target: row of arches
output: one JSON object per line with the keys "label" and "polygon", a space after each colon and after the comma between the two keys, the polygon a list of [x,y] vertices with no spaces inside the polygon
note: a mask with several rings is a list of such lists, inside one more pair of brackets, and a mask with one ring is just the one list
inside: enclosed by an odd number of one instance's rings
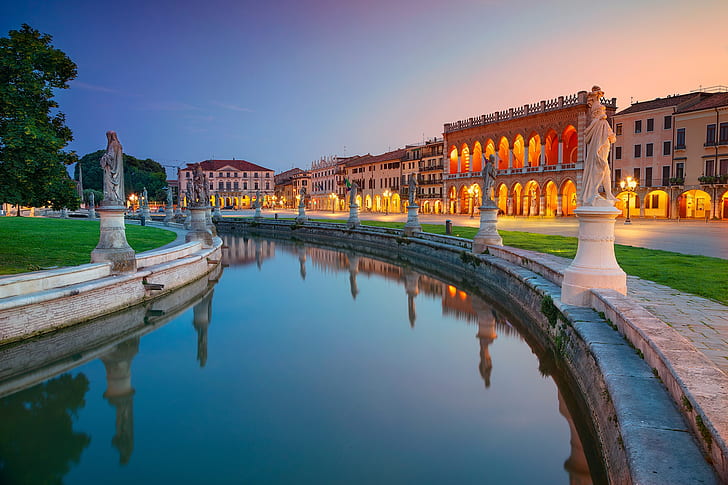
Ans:
{"label": "row of arches", "polygon": [[[572,215],[576,205],[576,185],[570,178],[558,185],[553,181],[548,181],[543,187],[533,180],[523,184],[516,182],[509,187],[505,183],[501,183],[495,188],[493,199],[498,207],[500,213],[510,215],[537,216],[565,216]],[[448,189],[448,212],[455,214],[474,214],[482,204],[482,192],[479,184],[475,183],[471,185],[451,185]]]}
{"label": "row of arches", "polygon": [[721,194],[717,193],[712,196],[707,192],[697,189],[692,189],[681,193],[671,200],[668,192],[661,190],[651,190],[643,193],[625,192],[620,193],[616,195],[620,202],[619,207],[626,218],[629,206],[629,217],[674,218],[699,219],[715,218],[728,219],[728,189]]}
{"label": "row of arches", "polygon": [[515,169],[576,163],[578,156],[578,138],[576,128],[572,125],[568,125],[558,134],[555,129],[550,129],[542,136],[534,131],[529,134],[527,138],[520,134],[515,135],[511,140],[504,136],[496,139],[488,138],[482,143],[476,140],[470,147],[466,142],[459,146],[451,145],[449,151],[449,167],[448,172],[452,174],[459,173],[480,172],[482,168],[482,158],[488,159],[492,155],[496,156],[496,162],[498,170]]}

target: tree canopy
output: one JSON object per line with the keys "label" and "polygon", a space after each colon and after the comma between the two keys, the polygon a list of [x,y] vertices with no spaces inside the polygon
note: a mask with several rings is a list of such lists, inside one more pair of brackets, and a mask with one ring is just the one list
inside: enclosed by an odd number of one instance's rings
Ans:
{"label": "tree canopy", "polygon": [[67,175],[66,166],[76,161],[76,154],[62,150],[73,138],[71,130],[65,125],[65,115],[57,110],[58,104],[53,99],[54,89],[67,89],[69,81],[77,76],[77,67],[64,53],[51,45],[52,37],[23,24],[20,30],[11,30],[8,37],[0,38],[0,202],[30,206],[51,206],[56,209],[66,207],[74,209],[78,207],[79,201],[75,182]]}
{"label": "tree canopy", "polygon": [[[150,200],[162,201],[166,200],[166,193],[163,189],[167,185],[165,168],[153,159],[140,159],[124,153],[123,157],[124,167],[124,177],[125,199],[132,193],[140,194],[146,186]],[[103,192],[103,171],[100,165],[100,160],[106,150],[99,150],[85,155],[80,159],[75,168],[74,177],[78,179],[78,170],[82,170],[83,185],[85,189],[92,189]]]}

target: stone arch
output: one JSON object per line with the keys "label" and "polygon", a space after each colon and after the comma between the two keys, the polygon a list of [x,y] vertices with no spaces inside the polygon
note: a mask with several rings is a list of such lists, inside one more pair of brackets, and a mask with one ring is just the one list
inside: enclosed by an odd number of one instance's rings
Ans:
{"label": "stone arch", "polygon": [[355,201],[358,207],[361,208],[362,206],[362,199],[361,195],[357,195]]}
{"label": "stone arch", "polygon": [[470,201],[470,197],[468,192],[468,188],[466,185],[462,185],[458,191],[459,211],[462,214],[469,213],[470,206],[469,205]]}
{"label": "stone arch", "polygon": [[573,125],[568,125],[562,133],[563,148],[562,151],[562,163],[577,163],[578,139],[576,130]]}
{"label": "stone arch", "polygon": [[726,189],[722,195],[718,197],[719,204],[718,207],[718,213],[716,214],[720,219],[728,220],[728,189]]}
{"label": "stone arch", "polygon": [[458,172],[458,162],[459,160],[457,147],[453,145],[450,150],[450,154],[449,173],[453,174]]}
{"label": "stone arch", "polygon": [[466,173],[470,171],[470,165],[471,159],[470,154],[470,150],[467,144],[463,144],[461,148],[460,169],[460,173]]}
{"label": "stone arch", "polygon": [[523,215],[523,205],[522,203],[523,187],[520,182],[516,182],[511,191],[511,199],[512,203],[511,212],[514,215]]}
{"label": "stone arch", "polygon": [[[495,148],[495,144],[493,140],[491,139],[487,139],[485,146],[484,156],[487,161],[491,155],[493,155],[496,153]],[[498,165],[497,161],[496,160],[496,165]]]}
{"label": "stone arch", "polygon": [[400,212],[400,197],[398,193],[394,193],[391,197],[391,203],[390,212]]}
{"label": "stone arch", "polygon": [[667,218],[669,214],[669,196],[667,192],[663,190],[653,190],[648,192],[644,197],[643,203],[644,207],[644,217],[652,217]]}
{"label": "stone arch", "polygon": [[574,182],[570,179],[566,179],[561,186],[561,199],[562,216],[568,216],[573,215],[577,205],[576,196],[576,186]]}
{"label": "stone arch", "polygon": [[555,183],[551,179],[545,184],[544,195],[544,216],[556,216],[558,213],[558,189]]}
{"label": "stone arch", "polygon": [[496,202],[500,211],[504,214],[508,214],[508,188],[505,183],[501,183],[495,192],[497,195],[497,200]]}
{"label": "stone arch", "polygon": [[470,171],[475,172],[482,172],[482,162],[481,160],[483,155],[482,151],[482,147],[479,141],[476,141],[473,148],[472,160],[471,169]]}
{"label": "stone arch", "polygon": [[503,170],[510,168],[509,165],[510,149],[510,145],[507,138],[504,136],[500,138],[498,146],[498,150],[497,154],[498,158],[498,169]]}
{"label": "stone arch", "polygon": [[440,214],[443,212],[442,209],[442,204],[440,200],[436,200],[434,203],[434,213],[436,214]]}
{"label": "stone arch", "polygon": [[513,168],[524,168],[525,145],[523,136],[521,134],[517,134],[513,141]]}
{"label": "stone arch", "polygon": [[559,163],[558,156],[558,136],[555,130],[549,129],[545,137],[544,152],[545,164],[548,166],[552,165],[556,165]]}
{"label": "stone arch", "polygon": [[541,152],[542,149],[540,136],[533,131],[529,137],[528,144],[528,167],[535,167],[539,166],[540,162]]}
{"label": "stone arch", "polygon": [[681,194],[678,199],[678,204],[679,216],[682,218],[690,218],[701,219],[706,217],[706,211],[711,210],[711,197],[707,192],[696,189],[689,190]]}
{"label": "stone arch", "polygon": [[372,198],[371,195],[366,195],[364,200],[365,202],[365,209],[369,211],[371,211],[373,206]]}
{"label": "stone arch", "polygon": [[457,198],[457,188],[452,184],[448,190],[448,213],[456,214],[458,209]]}

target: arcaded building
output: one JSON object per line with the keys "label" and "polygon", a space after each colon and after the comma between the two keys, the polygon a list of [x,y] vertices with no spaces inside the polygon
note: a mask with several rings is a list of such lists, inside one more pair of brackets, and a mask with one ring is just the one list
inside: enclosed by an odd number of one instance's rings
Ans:
{"label": "arcaded building", "polygon": [[[581,182],[584,156],[583,135],[587,121],[587,91],[581,91],[576,94],[525,105],[450,123],[444,124],[445,168],[444,178],[445,198],[445,212],[463,214],[476,212],[482,201],[482,159],[495,154],[498,172],[494,194],[490,195],[503,213],[511,215],[544,216],[571,216],[576,207],[577,191]],[[601,100],[607,110],[607,116],[611,119],[616,109],[616,98]]]}
{"label": "arcaded building", "polygon": [[[275,187],[273,170],[242,160],[232,160],[207,160],[200,162],[201,167],[208,180],[211,203],[229,208],[249,208],[258,192],[266,206],[272,203]],[[179,200],[186,201],[187,182],[192,180],[192,173],[195,164],[187,164],[186,167],[178,170],[180,196]]]}

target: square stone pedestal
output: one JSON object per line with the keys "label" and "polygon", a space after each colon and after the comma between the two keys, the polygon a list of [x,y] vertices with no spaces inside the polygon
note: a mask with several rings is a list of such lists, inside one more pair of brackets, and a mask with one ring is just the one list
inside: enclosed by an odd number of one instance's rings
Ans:
{"label": "square stone pedestal", "polygon": [[126,239],[124,214],[126,209],[122,206],[102,206],[97,211],[100,218],[100,237],[98,245],[91,253],[91,262],[95,263],[102,262],[111,262],[113,266],[111,270],[113,274],[136,272],[136,258],[134,250],[130,247]]}

